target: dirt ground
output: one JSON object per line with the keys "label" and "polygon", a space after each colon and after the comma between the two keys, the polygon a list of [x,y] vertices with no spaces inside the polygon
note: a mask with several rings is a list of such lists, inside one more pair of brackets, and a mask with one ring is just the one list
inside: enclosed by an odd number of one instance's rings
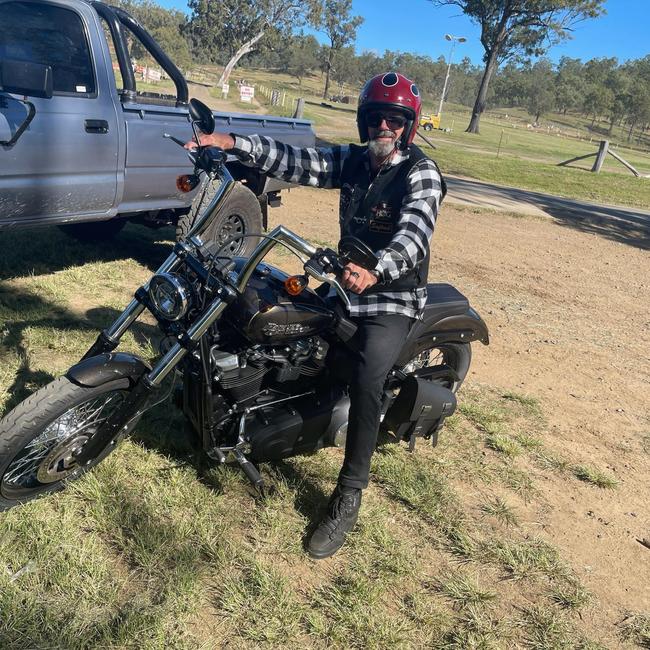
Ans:
{"label": "dirt ground", "polygon": [[[568,490],[566,481],[549,477],[540,487],[544,507],[530,508],[528,524],[555,545],[599,603],[583,613],[584,623],[602,640],[615,645],[615,630],[627,611],[647,611],[650,607],[650,550],[639,541],[650,540],[649,480],[650,458],[650,322],[648,297],[650,286],[650,254],[634,246],[568,227],[552,219],[465,210],[446,205],[441,212],[433,239],[430,281],[451,283],[464,292],[488,324],[492,339],[488,348],[476,343],[469,380],[538,398],[548,423],[543,444],[573,462],[593,465],[615,476],[619,483],[615,490],[605,490],[575,481]],[[337,192],[299,188],[284,194],[283,207],[271,211],[270,227],[282,223],[313,240],[336,241]]]}

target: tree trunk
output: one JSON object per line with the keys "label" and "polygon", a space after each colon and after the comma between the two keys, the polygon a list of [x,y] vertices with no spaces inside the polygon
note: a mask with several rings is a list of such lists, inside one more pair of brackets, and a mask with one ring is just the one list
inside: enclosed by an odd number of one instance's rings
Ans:
{"label": "tree trunk", "polygon": [[223,84],[228,82],[230,75],[240,59],[246,54],[252,51],[256,43],[261,39],[264,34],[263,30],[240,47],[231,58],[226,65],[217,83],[217,87],[220,88]]}
{"label": "tree trunk", "polygon": [[630,142],[633,131],[636,124],[636,122],[632,122],[628,133],[627,142]]}
{"label": "tree trunk", "polygon": [[498,66],[496,47],[490,53],[487,61],[486,66],[481,82],[479,90],[474,106],[471,119],[465,132],[479,134],[479,128],[480,118],[485,109],[487,92],[491,78]]}
{"label": "tree trunk", "polygon": [[330,76],[332,64],[333,52],[333,47],[331,47],[328,54],[328,58],[326,68],[326,77],[325,86],[323,94],[323,99],[327,100],[329,91],[330,80]]}

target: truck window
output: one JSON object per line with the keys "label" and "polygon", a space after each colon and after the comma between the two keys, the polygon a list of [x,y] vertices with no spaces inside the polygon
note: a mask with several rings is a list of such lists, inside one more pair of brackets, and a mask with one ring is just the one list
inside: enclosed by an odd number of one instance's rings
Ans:
{"label": "truck window", "polygon": [[[165,74],[135,34],[126,25],[122,25],[122,30],[131,65],[135,74],[136,88],[136,95],[147,100],[147,102],[165,105],[174,105],[177,96],[170,94],[165,94],[162,90],[169,90],[169,85],[157,83],[167,78]],[[104,35],[108,44],[113,72],[118,93],[122,91],[124,86],[112,33],[105,19],[100,17]],[[146,77],[144,71],[148,71]]]}
{"label": "truck window", "polygon": [[51,66],[53,73],[53,92],[57,94],[88,96],[96,93],[96,87],[92,61],[85,29],[80,16],[74,11],[50,4],[15,1],[2,4],[3,17],[0,23],[0,59],[12,59],[37,63]]}

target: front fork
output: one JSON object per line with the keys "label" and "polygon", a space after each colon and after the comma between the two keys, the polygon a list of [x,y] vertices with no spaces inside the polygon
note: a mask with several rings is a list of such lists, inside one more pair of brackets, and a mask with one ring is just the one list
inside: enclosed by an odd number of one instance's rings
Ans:
{"label": "front fork", "polygon": [[[128,426],[131,421],[140,414],[151,394],[158,389],[169,374],[196,344],[229,304],[236,296],[235,292],[227,286],[218,291],[219,298],[215,299],[197,321],[182,335],[153,367],[151,371],[140,378],[129,393],[123,407],[113,414],[97,434],[91,438],[83,448],[78,459],[79,464],[89,463]],[[111,352],[117,348],[122,337],[144,310],[145,306],[139,296],[146,293],[149,286],[148,281],[136,292],[136,296],[112,325],[100,333],[95,342],[84,355],[83,359]],[[227,169],[223,167],[220,173],[221,185],[215,196],[204,212],[196,221],[186,237],[191,244],[194,237],[201,233],[214,217],[222,201],[226,199],[234,187],[234,181]],[[183,257],[191,252],[191,245],[181,241],[155,273],[173,272],[182,262]],[[211,177],[208,183],[215,179]]]}

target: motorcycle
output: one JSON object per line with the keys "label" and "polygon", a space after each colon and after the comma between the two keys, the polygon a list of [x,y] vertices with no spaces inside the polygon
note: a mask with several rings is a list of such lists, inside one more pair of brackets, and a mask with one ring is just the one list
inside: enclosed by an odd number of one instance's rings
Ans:
{"label": "motorcycle", "polygon": [[[217,190],[190,230],[111,326],[103,331],[81,360],[64,374],[25,399],[0,421],[0,510],[60,489],[96,465],[135,427],[145,411],[172,393],[208,457],[218,463],[237,463],[259,491],[265,488],[258,464],[345,444],[351,372],[350,358],[354,356],[356,326],[345,314],[349,299],[338,278],[348,261],[369,269],[376,267],[376,255],[361,241],[344,236],[337,250],[314,246],[282,225],[263,235],[250,258],[231,257],[224,253],[239,235],[219,244],[201,240],[236,184],[226,166],[226,152],[213,147],[200,147],[188,153],[195,173],[178,178],[178,188],[188,192],[204,181],[204,190],[217,183]],[[472,341],[489,342],[487,326],[465,297],[450,284],[429,284],[427,305],[401,345],[400,355],[385,383],[382,405],[382,427],[413,447],[420,436],[435,445],[444,420],[456,410],[456,392],[470,369]],[[157,320],[160,356],[153,365],[131,353],[116,351],[122,337],[146,309]],[[278,245],[300,258],[305,273],[291,276],[263,260]],[[214,119],[209,108],[196,100],[189,102],[193,134],[214,132]],[[311,279],[321,283],[315,290],[308,286]],[[179,379],[183,388],[172,391]]]}

